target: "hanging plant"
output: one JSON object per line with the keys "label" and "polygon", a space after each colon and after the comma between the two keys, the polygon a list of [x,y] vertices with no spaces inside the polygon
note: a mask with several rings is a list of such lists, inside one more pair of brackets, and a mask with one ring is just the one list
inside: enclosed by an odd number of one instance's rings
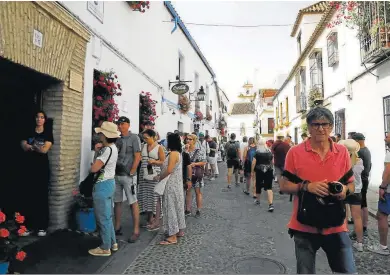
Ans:
{"label": "hanging plant", "polygon": [[148,1],[127,1],[127,2],[133,10],[134,11],[138,11],[142,13],[145,13],[146,9],[149,9],[150,7],[150,2]]}
{"label": "hanging plant", "polygon": [[156,116],[156,105],[157,101],[153,100],[152,100],[150,92],[146,92],[142,91],[140,95],[140,102],[139,106],[140,106],[139,110],[140,126],[140,130],[141,132],[144,128],[147,122],[152,122],[153,126],[157,117],[159,116]]}
{"label": "hanging plant", "polygon": [[119,109],[117,104],[114,98],[116,96],[121,96],[122,94],[121,90],[122,90],[121,86],[117,80],[117,75],[112,72],[96,72],[94,77],[93,86],[93,127],[99,127],[103,121],[108,121],[112,122],[119,118]]}
{"label": "hanging plant", "polygon": [[203,120],[203,115],[201,111],[197,111],[195,114],[195,120],[199,121]]}
{"label": "hanging plant", "polygon": [[179,109],[182,114],[187,114],[188,112],[191,108],[191,103],[187,96],[185,95],[180,95],[179,97],[178,106],[179,104]]}

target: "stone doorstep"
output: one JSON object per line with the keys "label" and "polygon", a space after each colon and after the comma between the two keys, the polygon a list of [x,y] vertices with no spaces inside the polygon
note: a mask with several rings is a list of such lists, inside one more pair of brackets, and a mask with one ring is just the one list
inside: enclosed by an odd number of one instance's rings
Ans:
{"label": "stone doorstep", "polygon": [[[375,191],[371,189],[368,189],[367,194],[367,204],[370,217],[371,215],[373,218],[377,218],[376,217],[378,202],[378,192]],[[389,228],[390,226],[390,216],[389,218]]]}

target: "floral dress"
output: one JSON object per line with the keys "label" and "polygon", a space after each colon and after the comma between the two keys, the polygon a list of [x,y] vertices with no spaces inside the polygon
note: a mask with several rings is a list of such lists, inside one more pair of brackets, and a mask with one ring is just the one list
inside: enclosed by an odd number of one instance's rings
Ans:
{"label": "floral dress", "polygon": [[[177,234],[181,230],[186,228],[185,220],[184,207],[183,179],[182,176],[182,158],[179,154],[179,160],[169,178],[166,185],[163,197],[163,212],[164,216],[163,221],[164,229],[168,234],[170,236]],[[162,169],[162,174],[167,169],[169,160],[169,155],[165,160]]]}
{"label": "floral dress", "polygon": [[[205,162],[207,161],[206,152],[205,150],[200,149],[196,149],[190,152],[189,150],[188,153],[190,157],[191,163],[201,162]],[[193,184],[193,188],[200,188],[204,186],[204,180],[202,176],[202,179],[198,181],[191,183]]]}

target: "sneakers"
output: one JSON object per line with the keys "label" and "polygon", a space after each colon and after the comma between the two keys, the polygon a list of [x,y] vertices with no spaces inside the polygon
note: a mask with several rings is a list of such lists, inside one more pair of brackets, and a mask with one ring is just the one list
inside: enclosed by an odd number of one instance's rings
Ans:
{"label": "sneakers", "polygon": [[197,210],[195,216],[197,218],[201,217],[200,216],[200,212],[201,211]]}
{"label": "sneakers", "polygon": [[47,235],[47,232],[44,230],[39,230],[37,234],[39,237],[43,237]]}
{"label": "sneakers", "polygon": [[260,205],[260,201],[258,200],[256,200],[254,201],[255,205]]}
{"label": "sneakers", "polygon": [[363,235],[364,237],[368,237],[368,233],[367,229],[365,230],[363,230]]}
{"label": "sneakers", "polygon": [[237,182],[235,183],[236,187],[239,187],[240,185],[241,184]]}
{"label": "sneakers", "polygon": [[273,204],[270,204],[268,210],[268,212],[273,212],[274,211],[274,207]]}
{"label": "sneakers", "polygon": [[231,185],[230,184],[226,187],[230,190],[231,189]]}
{"label": "sneakers", "polygon": [[191,211],[187,211],[186,209],[185,214],[185,216],[190,216],[191,215]]}
{"label": "sneakers", "polygon": [[354,242],[353,245],[354,248],[359,252],[363,252],[363,244],[358,242]]}
{"label": "sneakers", "polygon": [[215,180],[215,177],[212,177],[208,180],[213,181]]}
{"label": "sneakers", "polygon": [[98,247],[97,248],[89,250],[88,252],[90,255],[97,256],[110,256],[111,254],[111,253],[110,249],[106,250],[100,249],[102,248]]}
{"label": "sneakers", "polygon": [[117,243],[115,243],[114,245],[113,243],[111,250],[114,252],[118,251],[119,248]]}
{"label": "sneakers", "polygon": [[247,195],[251,195],[250,194],[248,191],[244,190],[243,189],[243,193]]}
{"label": "sneakers", "polygon": [[389,250],[387,246],[387,248],[383,248],[380,244],[376,244],[378,245],[370,246],[368,248],[369,252],[370,251],[378,254],[387,256],[390,255],[390,251]]}
{"label": "sneakers", "polygon": [[354,224],[354,221],[352,219],[348,219],[348,224]]}

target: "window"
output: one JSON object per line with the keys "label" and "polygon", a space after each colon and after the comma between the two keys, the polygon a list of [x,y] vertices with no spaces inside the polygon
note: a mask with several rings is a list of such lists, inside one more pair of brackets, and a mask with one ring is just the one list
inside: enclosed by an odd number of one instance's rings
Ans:
{"label": "window", "polygon": [[178,120],[178,124],[177,128],[179,132],[183,132],[183,123],[179,121]]}
{"label": "window", "polygon": [[[212,100],[210,100],[210,106],[209,104],[210,108],[210,111],[212,111]],[[206,87],[207,87],[207,86],[206,85]]]}
{"label": "window", "polygon": [[[195,72],[194,77],[194,83],[195,97],[196,95],[199,90],[199,74]],[[200,111],[200,103],[199,101],[195,101],[195,111]]]}
{"label": "window", "polygon": [[333,67],[335,65],[339,62],[338,53],[338,37],[337,32],[333,32],[329,34],[327,38],[327,45],[328,61],[328,65],[329,67]]}
{"label": "window", "polygon": [[268,134],[273,134],[274,132],[274,127],[275,127],[274,123],[274,119],[272,118],[268,118]]}
{"label": "window", "polygon": [[322,52],[320,51],[315,51],[310,55],[309,59],[310,71],[310,80],[311,90],[320,90],[322,94],[323,83],[323,79],[322,58]]}
{"label": "window", "polygon": [[298,37],[297,35],[297,40],[298,54],[300,55],[302,53],[302,49],[301,40],[302,32],[299,32]]}
{"label": "window", "polygon": [[342,139],[345,139],[345,131],[346,127],[345,116],[345,109],[341,109],[341,110],[335,112],[335,134],[340,134]]}
{"label": "window", "polygon": [[241,136],[245,136],[245,131],[246,133],[245,129],[246,131],[245,127],[245,123],[240,123],[240,134]]}
{"label": "window", "polygon": [[287,124],[289,121],[289,110],[288,97],[286,97],[286,103],[285,118]]}
{"label": "window", "polygon": [[385,136],[389,131],[390,133],[390,96],[388,96],[383,98],[383,104],[384,122],[384,128]]}
{"label": "window", "polygon": [[184,56],[180,53],[179,54],[179,79],[181,80],[185,80],[185,70],[184,72],[185,66],[185,60]]}
{"label": "window", "polygon": [[276,107],[275,113],[276,121],[275,119],[276,122],[277,127],[279,124],[279,109],[280,108]]}

